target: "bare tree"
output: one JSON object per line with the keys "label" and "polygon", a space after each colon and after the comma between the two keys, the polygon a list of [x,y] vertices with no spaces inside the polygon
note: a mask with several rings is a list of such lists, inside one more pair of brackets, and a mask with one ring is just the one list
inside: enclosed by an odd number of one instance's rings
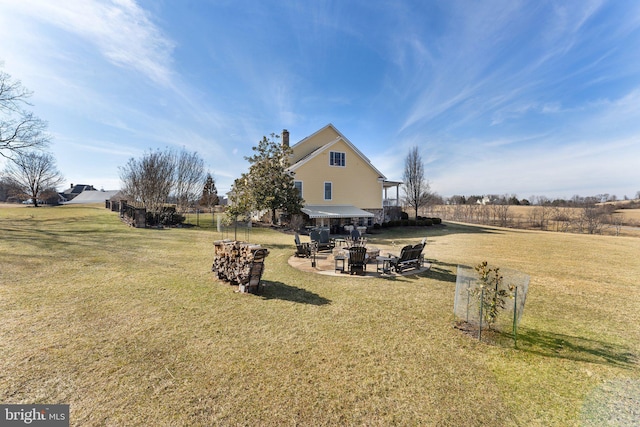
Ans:
{"label": "bare tree", "polygon": [[204,162],[196,152],[190,153],[184,150],[177,153],[168,149],[164,151],[150,151],[144,154],[142,158],[138,159],[131,158],[126,165],[120,168],[120,178],[122,182],[122,192],[133,202],[139,203],[159,221],[160,216],[171,196],[176,202],[177,208],[182,211],[186,210],[199,196],[202,190],[204,170]]}
{"label": "bare tree", "polygon": [[510,205],[507,203],[502,203],[500,204],[491,205],[492,213],[496,222],[499,226],[504,227],[508,226],[511,221],[511,216],[510,218],[509,211]]}
{"label": "bare tree", "polygon": [[607,222],[605,220],[608,213],[605,207],[595,205],[594,203],[587,203],[582,209],[581,213],[582,221],[586,230],[587,234],[600,234],[605,226]]}
{"label": "bare tree", "polygon": [[196,152],[189,152],[182,150],[176,155],[175,162],[175,171],[174,194],[176,201],[178,211],[185,212],[198,198],[203,188],[204,182],[204,162]]}
{"label": "bare tree", "polygon": [[551,210],[550,206],[546,205],[540,205],[533,208],[529,214],[529,221],[531,226],[543,230],[547,230],[548,226],[551,216]]}
{"label": "bare tree", "polygon": [[4,171],[5,175],[9,182],[32,200],[34,207],[38,207],[38,201],[44,191],[55,187],[63,183],[64,179],[57,169],[54,158],[50,153],[30,151],[32,152],[16,152],[12,159],[7,163]]}
{"label": "bare tree", "polygon": [[141,203],[146,210],[158,216],[164,206],[167,202],[172,189],[174,176],[174,157],[170,151],[149,151],[140,159],[131,158],[126,165],[120,168],[120,178],[122,182],[122,192],[133,202]]}
{"label": "bare tree", "polygon": [[425,178],[423,164],[417,145],[410,150],[405,160],[405,167],[403,175],[404,189],[404,203],[410,206],[414,209],[416,218],[420,208],[428,204],[432,195],[429,182]]}
{"label": "bare tree", "polygon": [[615,235],[619,237],[621,230],[624,225],[624,218],[622,214],[618,213],[614,210],[609,213],[609,217],[608,221],[609,225],[613,227],[615,231]]}
{"label": "bare tree", "polygon": [[20,80],[13,80],[9,74],[0,70],[0,155],[6,158],[12,158],[34,149],[43,149],[50,143],[50,137],[46,132],[47,124],[22,107],[30,105],[28,98],[33,94],[21,85]]}
{"label": "bare tree", "polygon": [[14,201],[24,195],[20,189],[7,177],[0,175],[0,202]]}

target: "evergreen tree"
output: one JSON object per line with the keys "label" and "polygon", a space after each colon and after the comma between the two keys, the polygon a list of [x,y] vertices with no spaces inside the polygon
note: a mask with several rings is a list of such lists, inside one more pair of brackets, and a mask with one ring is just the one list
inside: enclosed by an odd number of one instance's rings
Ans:
{"label": "evergreen tree", "polygon": [[271,222],[276,223],[276,210],[284,210],[290,215],[299,213],[303,206],[303,201],[294,185],[293,175],[287,171],[291,150],[288,146],[284,146],[276,141],[280,136],[272,133],[269,138],[263,137],[258,146],[252,148],[254,155],[244,158],[252,164],[247,172],[234,182],[231,198],[232,206],[229,212],[232,216],[239,214],[246,214],[252,211],[267,210],[271,211]]}
{"label": "evergreen tree", "polygon": [[211,209],[219,203],[219,199],[216,188],[215,181],[210,173],[207,173],[201,199],[200,200],[200,205]]}

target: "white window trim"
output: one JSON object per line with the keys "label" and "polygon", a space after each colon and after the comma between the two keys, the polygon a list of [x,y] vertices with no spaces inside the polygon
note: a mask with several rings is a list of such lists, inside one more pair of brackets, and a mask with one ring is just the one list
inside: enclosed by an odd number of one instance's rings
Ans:
{"label": "white window trim", "polygon": [[[323,199],[326,201],[332,201],[333,191],[333,186],[332,182],[326,181],[325,180],[323,187]],[[330,184],[330,198],[326,198],[326,185],[329,184]]]}
{"label": "white window trim", "polygon": [[296,183],[300,183],[300,197],[303,198],[304,198],[303,196],[304,192],[304,188],[303,181],[299,180],[294,180],[294,188]]}
{"label": "white window trim", "polygon": [[[329,165],[332,167],[346,167],[346,152],[332,151],[330,151],[329,158]],[[332,153],[338,153],[343,155],[344,159],[344,165],[331,164],[331,161]]]}

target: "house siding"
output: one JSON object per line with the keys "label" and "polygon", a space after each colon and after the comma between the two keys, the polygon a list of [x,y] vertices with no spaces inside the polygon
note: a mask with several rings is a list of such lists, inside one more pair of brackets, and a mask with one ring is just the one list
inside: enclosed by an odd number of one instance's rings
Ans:
{"label": "house siding", "polygon": [[340,137],[339,133],[332,127],[328,126],[314,134],[302,140],[292,147],[293,149],[293,155],[290,160],[293,165],[316,150]]}
{"label": "house siding", "polygon": [[[305,162],[304,166],[295,171],[295,180],[303,182],[305,204],[318,204],[353,205],[366,210],[382,209],[382,184],[377,173],[346,143],[342,139],[324,149]],[[329,155],[331,151],[345,152],[345,166],[330,166],[329,161]],[[324,182],[332,182],[332,198],[329,204],[324,198]],[[321,133],[330,141],[335,140],[335,132],[330,127]],[[323,146],[323,143],[318,143],[312,152]],[[298,157],[294,150],[294,156]]]}

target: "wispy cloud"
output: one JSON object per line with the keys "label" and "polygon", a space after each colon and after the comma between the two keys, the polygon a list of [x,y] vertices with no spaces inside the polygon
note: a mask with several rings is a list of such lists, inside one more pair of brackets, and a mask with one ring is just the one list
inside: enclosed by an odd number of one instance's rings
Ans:
{"label": "wispy cloud", "polygon": [[22,0],[11,5],[16,12],[28,15],[33,18],[67,32],[75,34],[95,46],[105,59],[115,65],[136,70],[151,80],[164,86],[170,86],[172,74],[172,52],[175,45],[152,21],[149,15],[132,0],[115,0],[107,1],[85,0],[66,0],[62,2],[52,2],[45,0]]}
{"label": "wispy cloud", "polygon": [[640,30],[640,3],[597,0],[569,0],[564,3],[492,0],[481,2],[416,2],[405,0],[390,2],[254,2],[251,7],[235,2],[152,2],[133,0],[0,0],[0,60],[6,60],[7,71],[23,80],[36,94],[33,99],[37,114],[49,121],[60,147],[59,158],[70,169],[78,168],[79,156],[108,158],[114,171],[127,155],[127,145],[136,152],[169,146],[197,150],[220,178],[219,189],[226,188],[248,166],[244,158],[263,135],[289,128],[293,143],[332,121],[389,179],[400,179],[409,147],[419,146],[434,189],[445,195],[512,191],[549,193],[566,188],[597,188],[626,180],[627,184],[601,190],[610,192],[626,190],[639,176],[627,166],[640,155],[637,137],[640,133],[640,64],[637,60]]}

